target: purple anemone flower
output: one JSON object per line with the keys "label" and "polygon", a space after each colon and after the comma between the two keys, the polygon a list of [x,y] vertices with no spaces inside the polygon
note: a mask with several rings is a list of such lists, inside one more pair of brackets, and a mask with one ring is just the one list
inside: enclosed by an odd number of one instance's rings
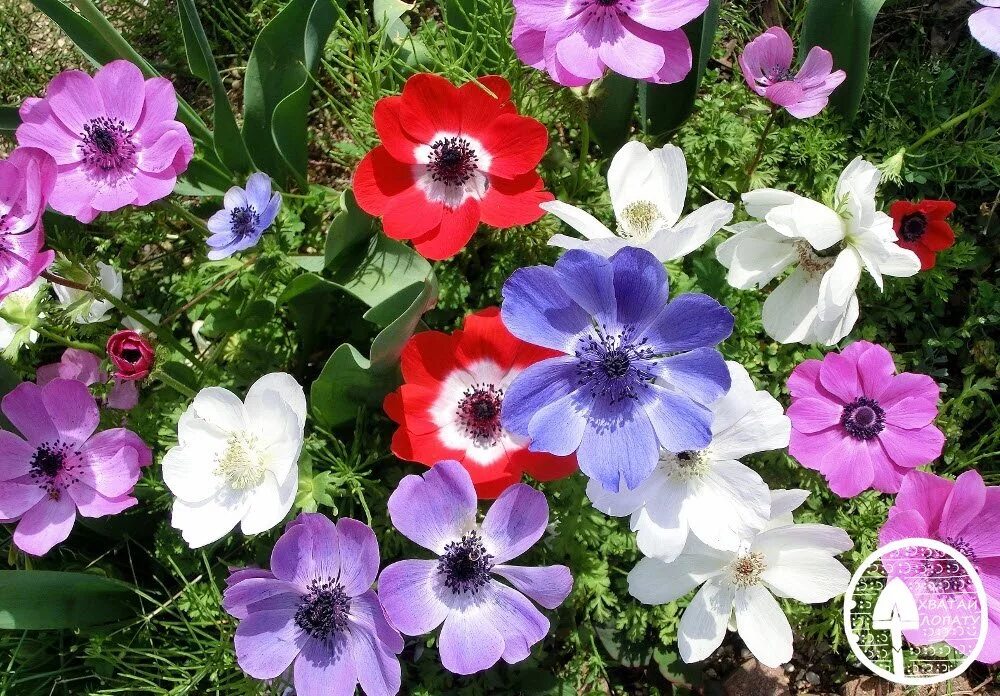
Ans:
{"label": "purple anemone flower", "polygon": [[[436,463],[426,474],[405,476],[387,502],[392,523],[403,535],[438,555],[436,559],[399,561],[384,569],[379,578],[379,596],[391,622],[405,635],[423,635],[443,624],[438,643],[443,666],[453,673],[467,675],[490,668],[501,659],[512,665],[527,658],[533,646],[548,634],[549,621],[528,598],[551,610],[559,606],[573,589],[570,569],[561,565],[538,567],[507,565],[509,561],[529,550],[541,537],[548,523],[548,508],[544,495],[525,484],[515,484],[506,489],[490,508],[481,524],[477,522],[477,497],[470,475],[458,461],[446,460]],[[494,579],[496,575],[508,580],[509,586]]]}
{"label": "purple anemone flower", "polygon": [[61,72],[49,84],[44,98],[27,98],[20,108],[21,123],[15,132],[18,145],[36,147],[49,153],[58,165],[58,177],[49,202],[52,208],[85,223],[90,222],[101,212],[114,211],[129,205],[143,206],[171,194],[179,174],[185,171],[193,155],[193,143],[186,127],[175,119],[178,103],[172,83],[164,77],[145,79],[137,66],[125,60],[116,60],[99,69],[93,77],[79,70]]}
{"label": "purple anemone flower", "polygon": [[400,634],[389,624],[377,595],[371,588],[379,569],[379,548],[374,532],[365,524],[345,517],[335,524],[320,513],[304,513],[290,523],[271,551],[270,570],[250,568],[233,571],[228,580],[223,600],[223,608],[240,621],[235,637],[237,661],[246,674],[259,679],[274,679],[290,669],[297,696],[350,696],[358,684],[367,696],[389,696],[398,693],[401,683],[401,671],[397,656],[404,646]]}
{"label": "purple anemone flower", "polygon": [[100,359],[89,352],[74,348],[66,348],[60,362],[38,367],[36,371],[36,385],[44,386],[55,379],[66,379],[79,381],[88,386],[113,382],[106,395],[106,405],[112,408],[122,410],[130,410],[138,404],[139,393],[135,382],[110,377],[100,366]]}
{"label": "purple anemone flower", "polygon": [[206,240],[211,249],[208,254],[209,259],[216,260],[227,258],[235,253],[255,246],[264,232],[274,221],[279,211],[282,197],[276,192],[272,195],[271,179],[265,173],[257,172],[248,177],[246,188],[231,187],[224,197],[224,209],[217,212],[208,220],[208,228],[214,234]]}
{"label": "purple anemone flower", "polygon": [[976,0],[983,7],[971,15],[968,22],[971,34],[979,43],[989,50],[1000,56],[1000,0]]}
{"label": "purple anemone flower", "polygon": [[568,250],[553,267],[537,266],[516,270],[503,286],[502,318],[509,331],[522,340],[564,353],[531,365],[514,380],[505,397],[502,409],[503,427],[531,438],[530,450],[565,455],[576,453],[581,471],[612,491],[637,488],[654,469],[662,448],[674,453],[703,449],[710,443],[713,415],[707,406],[726,394],[732,384],[724,359],[715,346],[730,335],[735,321],[728,309],[707,295],[687,293],[670,300],[666,270],[651,252],[637,248],[624,248],[609,259],[583,250]]}
{"label": "purple anemone flower", "polygon": [[833,71],[833,59],[830,52],[818,46],[812,48],[798,72],[793,71],[794,47],[791,38],[785,30],[779,27],[771,27],[747,45],[739,59],[739,63],[746,81],[753,91],[777,106],[784,107],[793,117],[801,119],[812,117],[820,113],[828,104],[830,95],[846,78],[846,73],[842,70]]}
{"label": "purple anemone flower", "polygon": [[56,163],[46,152],[35,148],[18,148],[5,160],[0,161],[0,301],[11,293],[29,286],[54,260],[54,251],[42,251],[45,239],[42,221],[47,199],[51,194],[56,181]]}
{"label": "purple anemone flower", "polygon": [[692,49],[682,26],[704,14],[709,4],[708,0],[570,0],[566,3],[547,0],[514,0],[515,18],[512,41],[519,58],[528,65],[546,71],[554,81],[566,86],[582,86],[602,77],[607,69],[631,78],[662,84],[677,83],[684,79],[692,68]]}
{"label": "purple anemone flower", "polygon": [[24,382],[4,397],[0,406],[4,414],[24,437],[0,430],[0,521],[19,521],[13,536],[14,544],[27,554],[42,555],[68,537],[74,525],[77,511],[85,517],[100,517],[116,514],[138,503],[131,493],[140,476],[140,468],[152,463],[151,451],[135,433],[120,427],[95,434],[100,418],[97,402],[82,381],[55,379],[42,386]]}

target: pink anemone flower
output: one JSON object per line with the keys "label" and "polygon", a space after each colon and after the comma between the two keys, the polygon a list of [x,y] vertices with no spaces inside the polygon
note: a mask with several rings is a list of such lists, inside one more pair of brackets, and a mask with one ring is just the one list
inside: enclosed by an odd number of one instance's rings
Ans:
{"label": "pink anemone flower", "polygon": [[44,242],[42,215],[56,181],[56,165],[51,156],[41,150],[33,148],[18,148],[5,160],[0,161],[0,301],[11,293],[29,286],[54,260],[54,251],[41,251]]}

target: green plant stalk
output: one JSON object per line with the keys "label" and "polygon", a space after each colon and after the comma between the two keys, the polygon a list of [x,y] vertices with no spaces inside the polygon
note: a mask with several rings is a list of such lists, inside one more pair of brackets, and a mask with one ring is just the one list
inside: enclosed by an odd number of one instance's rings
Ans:
{"label": "green plant stalk", "polygon": [[206,222],[201,219],[173,200],[168,198],[160,200],[157,204],[164,209],[174,213],[181,217],[195,228],[203,233],[204,237],[200,238],[197,241],[201,242],[210,234]]}
{"label": "green plant stalk", "polygon": [[[154,76],[159,73],[129,44],[91,0],[70,0],[80,13],[104,38],[120,55],[136,64],[149,76]],[[178,118],[201,139],[209,143],[213,142],[214,137],[212,132],[191,106],[178,95]]]}
{"label": "green plant stalk", "polygon": [[746,173],[747,189],[749,186],[753,175],[757,169],[764,155],[767,139],[775,124],[778,112],[778,108],[773,104],[769,118],[761,135],[755,155],[748,168]]}
{"label": "green plant stalk", "polygon": [[175,379],[167,373],[162,371],[153,372],[153,377],[166,385],[171,387],[179,393],[190,398],[194,398],[198,395],[194,390]]}
{"label": "green plant stalk", "polygon": [[[98,354],[99,355],[103,353],[103,349],[95,344],[68,339],[37,325],[32,325],[28,324],[29,328],[44,337],[66,347],[82,350]],[[0,310],[0,318],[12,324],[26,326],[21,321]]]}
{"label": "green plant stalk", "polygon": [[1000,101],[1000,82],[998,84],[988,98],[983,102],[960,114],[936,127],[929,130],[906,150],[913,150],[918,148],[939,135],[954,128],[969,119],[974,117],[990,108],[995,103]]}
{"label": "green plant stalk", "polygon": [[577,164],[574,183],[574,191],[578,192],[582,184],[583,171],[589,154],[590,140],[591,135],[589,124],[585,117],[581,124],[581,144],[580,155]]}

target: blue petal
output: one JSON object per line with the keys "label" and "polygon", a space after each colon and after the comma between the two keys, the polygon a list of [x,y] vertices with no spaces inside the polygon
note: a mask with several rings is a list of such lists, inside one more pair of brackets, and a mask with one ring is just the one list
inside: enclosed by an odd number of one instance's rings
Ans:
{"label": "blue petal", "polygon": [[544,406],[534,414],[530,423],[531,451],[548,453],[559,456],[564,456],[574,453],[580,446],[588,415],[593,406],[594,398],[585,390],[578,390]]}
{"label": "blue petal", "polygon": [[711,404],[726,394],[731,386],[731,377],[723,357],[717,350],[710,348],[700,348],[688,352],[660,359],[652,370],[657,376],[686,394],[700,404]]}
{"label": "blue petal", "polygon": [[577,359],[567,356],[546,359],[532,365],[519,374],[507,390],[501,408],[501,423],[504,429],[525,436],[530,436],[530,422],[537,412],[546,406],[568,395],[576,389],[577,375],[576,369]]}
{"label": "blue petal", "polygon": [[710,444],[712,437],[711,429],[712,415],[710,410],[681,393],[669,390],[654,384],[642,394],[646,410],[660,447],[676,453],[703,449]]}
{"label": "blue petal", "polygon": [[272,225],[280,209],[282,200],[280,194],[275,193],[270,200],[262,210],[259,215],[258,227],[262,232]]}
{"label": "blue petal", "polygon": [[617,300],[617,316],[622,325],[629,325],[640,329],[654,319],[667,303],[669,298],[669,285],[667,275],[663,265],[654,255],[644,249],[628,247],[613,255],[610,261],[614,271],[614,290]]}
{"label": "blue petal", "polygon": [[505,283],[502,290],[503,300],[501,317],[508,330],[523,341],[567,353],[572,353],[579,334],[591,326],[591,316],[564,292],[558,281],[555,270],[547,266],[534,266],[516,270]]}
{"label": "blue petal", "polygon": [[559,283],[565,293],[596,319],[597,323],[612,328],[617,328],[618,324],[613,268],[609,260],[599,255],[580,249],[566,251],[554,266]]}
{"label": "blue petal", "polygon": [[644,333],[649,340],[651,347],[658,352],[667,353],[681,352],[704,347],[713,347],[731,335],[734,323],[733,315],[726,307],[713,298],[703,294],[687,293],[676,298],[666,306],[647,328]]}
{"label": "blue petal", "polygon": [[271,196],[272,189],[270,177],[263,173],[257,172],[249,176],[246,187],[246,198],[248,203],[253,206],[256,211],[260,212],[267,206]]}
{"label": "blue petal", "polygon": [[596,401],[587,425],[577,457],[580,468],[586,475],[598,481],[608,490],[617,492],[623,489],[634,489],[646,480],[655,467],[659,456],[659,449],[656,436],[649,417],[640,403],[635,400],[628,399],[612,405]]}

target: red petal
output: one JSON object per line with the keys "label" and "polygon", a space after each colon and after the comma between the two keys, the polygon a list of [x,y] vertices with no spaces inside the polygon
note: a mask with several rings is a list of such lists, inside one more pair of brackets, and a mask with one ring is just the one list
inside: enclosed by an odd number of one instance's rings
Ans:
{"label": "red petal", "polygon": [[484,479],[488,476],[499,474],[498,477],[476,482],[476,476],[471,469],[477,468],[477,465],[462,464],[470,471],[478,498],[484,500],[492,500],[497,498],[508,488],[521,480],[520,471],[516,474],[506,470],[495,471],[493,466],[485,470],[479,476]]}
{"label": "red petal", "polygon": [[413,335],[405,346],[401,356],[401,370],[406,384],[423,386],[435,390],[439,389],[439,383],[445,380],[457,367],[455,353],[461,337],[453,336],[437,331],[425,331]]}
{"label": "red petal", "polygon": [[929,199],[921,202],[917,207],[931,219],[938,220],[943,220],[952,214],[956,208],[956,204],[950,201],[934,200]]}
{"label": "red petal", "polygon": [[541,218],[546,212],[539,207],[540,203],[553,200],[554,196],[543,189],[544,183],[536,172],[530,171],[512,179],[504,179],[497,177],[491,177],[490,186],[480,204],[483,222],[496,228],[504,228],[532,223]]}
{"label": "red petal", "polygon": [[389,199],[382,214],[384,232],[391,238],[399,240],[415,239],[427,234],[436,228],[442,219],[443,208],[442,204],[429,201],[424,193],[416,185],[411,187]]}
{"label": "red petal", "polygon": [[484,135],[483,145],[493,158],[489,170],[490,175],[506,178],[512,178],[532,170],[538,165],[547,148],[548,134],[544,125],[532,118],[505,113],[494,120]]}
{"label": "red petal", "polygon": [[491,307],[472,314],[466,317],[456,351],[456,357],[460,364],[467,366],[487,358],[508,371],[513,366],[523,343],[507,330],[500,317],[498,308]]}
{"label": "red petal", "polygon": [[370,215],[379,216],[386,208],[390,199],[411,187],[414,182],[410,166],[395,160],[384,147],[379,146],[365,156],[355,171],[353,179],[353,190],[359,206]]}
{"label": "red petal", "polygon": [[954,245],[955,239],[954,232],[948,224],[939,220],[934,220],[929,223],[926,231],[920,240],[921,244],[931,251],[941,251]]}
{"label": "red petal", "polygon": [[374,124],[383,145],[397,161],[408,163],[417,163],[413,152],[421,143],[408,137],[403,127],[401,115],[402,103],[402,97],[388,97],[379,100],[376,104],[374,112]]}
{"label": "red petal", "polygon": [[486,130],[491,122],[498,117],[509,104],[511,93],[511,86],[504,78],[497,76],[488,76],[480,78],[477,82],[469,82],[458,89],[461,103],[461,132],[473,136]]}
{"label": "red petal", "polygon": [[531,477],[539,481],[551,481],[567,477],[577,470],[577,461],[575,455],[565,456],[557,456],[545,453],[530,452],[526,448],[511,456]]}
{"label": "red petal", "polygon": [[440,228],[432,231],[423,237],[414,240],[414,246],[419,253],[429,260],[441,260],[450,258],[459,252],[468,242],[475,232],[480,220],[480,207],[476,199],[469,198],[457,209],[451,209],[443,208]]}
{"label": "red petal", "polygon": [[440,442],[437,433],[423,434],[415,434],[404,427],[400,427],[394,434],[391,443],[391,450],[395,456],[401,459],[420,463],[430,467],[435,463],[444,459],[453,459],[460,460],[465,456],[464,452],[447,448]]}
{"label": "red petal", "polygon": [[420,73],[409,78],[402,91],[402,106],[400,114],[403,126],[414,139],[424,143],[430,143],[438,132],[444,131],[458,133],[460,125],[460,106],[458,89],[443,77],[427,73]]}
{"label": "red petal", "polygon": [[917,255],[921,263],[920,271],[926,271],[932,269],[936,263],[936,254],[921,243],[914,246],[913,250]]}
{"label": "red petal", "polygon": [[919,210],[919,207],[908,201],[895,201],[890,207],[890,214],[893,219],[894,225],[894,230],[898,233],[902,219],[908,215]]}

